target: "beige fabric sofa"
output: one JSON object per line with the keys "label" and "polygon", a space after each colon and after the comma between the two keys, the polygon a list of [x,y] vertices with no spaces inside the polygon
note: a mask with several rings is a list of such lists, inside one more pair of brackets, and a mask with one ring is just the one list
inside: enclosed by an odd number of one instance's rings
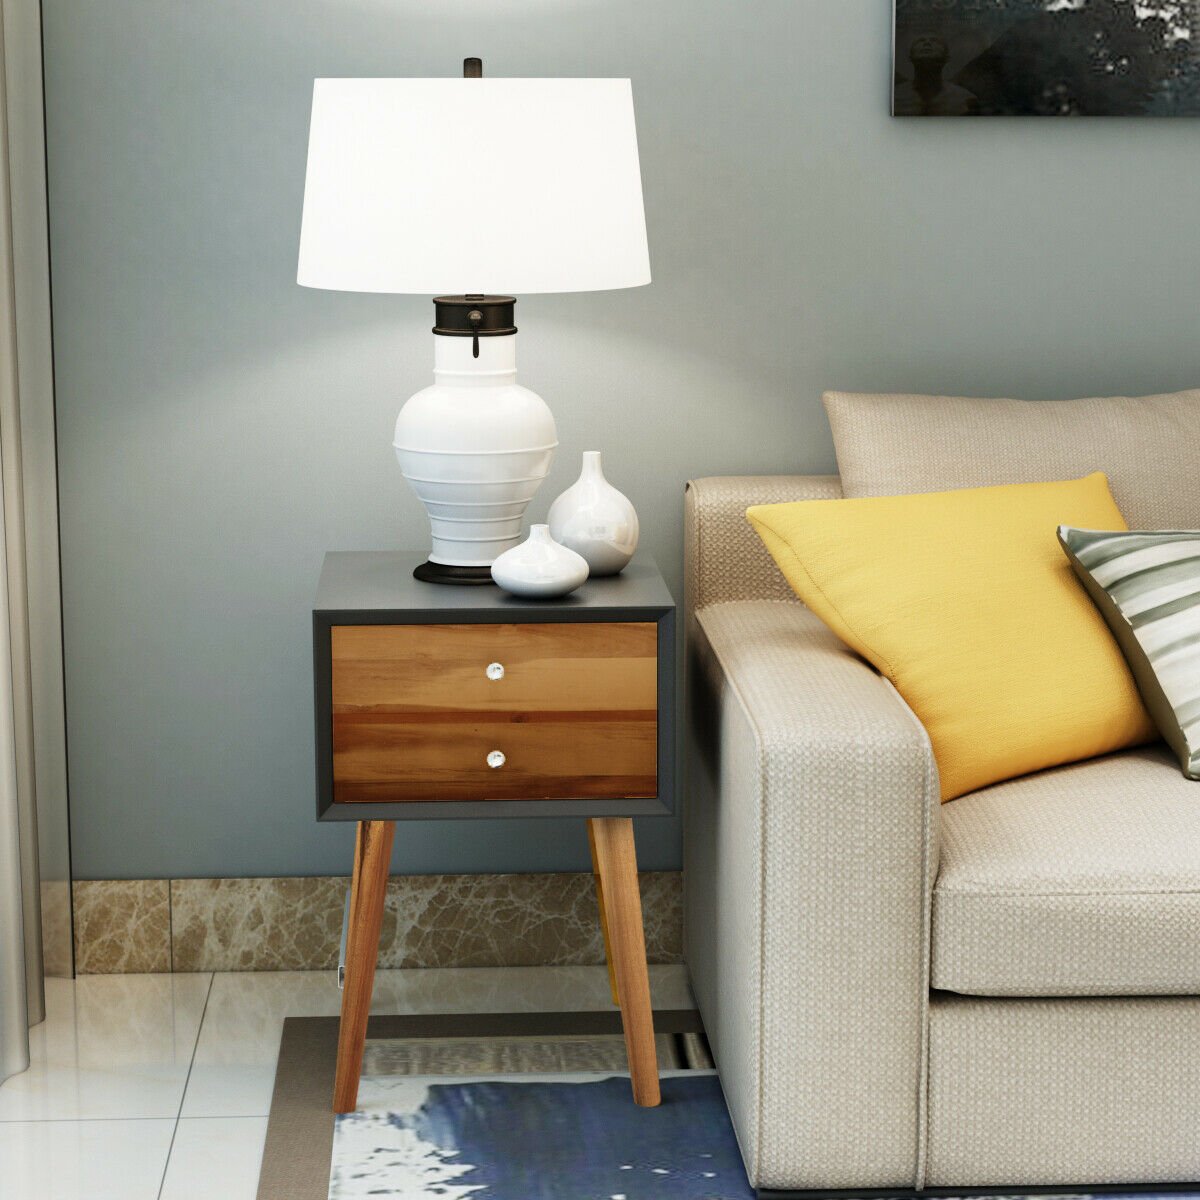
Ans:
{"label": "beige fabric sofa", "polygon": [[1185,780],[1164,747],[1152,747],[1013,780],[940,807],[934,762],[924,730],[888,683],[843,646],[794,596],[743,517],[749,504],[839,496],[834,476],[700,479],[689,485],[686,503],[688,728],[685,828],[686,956],[751,1181],[761,1190],[1016,1188],[1200,1180],[1200,784]]}

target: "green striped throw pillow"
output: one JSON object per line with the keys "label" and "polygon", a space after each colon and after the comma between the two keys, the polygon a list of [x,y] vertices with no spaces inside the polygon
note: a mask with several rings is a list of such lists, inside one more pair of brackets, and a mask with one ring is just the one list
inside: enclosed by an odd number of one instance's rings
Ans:
{"label": "green striped throw pillow", "polygon": [[1071,564],[1111,629],[1135,677],[1144,702],[1169,745],[1178,754],[1185,776],[1200,780],[1200,531],[1103,532],[1060,526],[1057,534]]}

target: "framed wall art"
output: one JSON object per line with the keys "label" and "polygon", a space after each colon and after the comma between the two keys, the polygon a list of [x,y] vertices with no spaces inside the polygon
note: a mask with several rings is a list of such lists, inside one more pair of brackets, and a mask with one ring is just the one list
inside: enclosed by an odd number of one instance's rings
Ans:
{"label": "framed wall art", "polygon": [[895,0],[893,115],[898,116],[1200,116],[1200,0]]}

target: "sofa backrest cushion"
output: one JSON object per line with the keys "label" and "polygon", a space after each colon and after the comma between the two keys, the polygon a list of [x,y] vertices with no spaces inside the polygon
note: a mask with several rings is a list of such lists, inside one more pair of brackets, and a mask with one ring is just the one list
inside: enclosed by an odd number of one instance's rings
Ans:
{"label": "sofa backrest cushion", "polygon": [[1142,529],[1200,529],[1200,389],[1168,395],[1041,401],[830,392],[823,397],[832,428],[844,496],[851,497],[883,496],[1080,477],[1098,471],[1106,474],[1114,497],[1131,527]]}

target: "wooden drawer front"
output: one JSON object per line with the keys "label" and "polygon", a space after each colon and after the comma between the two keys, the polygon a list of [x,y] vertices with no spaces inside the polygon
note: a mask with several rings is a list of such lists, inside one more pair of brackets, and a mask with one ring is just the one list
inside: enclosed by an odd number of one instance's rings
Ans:
{"label": "wooden drawer front", "polygon": [[[337,626],[331,630],[334,800],[341,803],[447,800],[653,797],[657,794],[657,626],[652,622]],[[487,765],[492,750],[504,755],[502,767]],[[501,678],[488,678],[491,663],[503,667]]]}

